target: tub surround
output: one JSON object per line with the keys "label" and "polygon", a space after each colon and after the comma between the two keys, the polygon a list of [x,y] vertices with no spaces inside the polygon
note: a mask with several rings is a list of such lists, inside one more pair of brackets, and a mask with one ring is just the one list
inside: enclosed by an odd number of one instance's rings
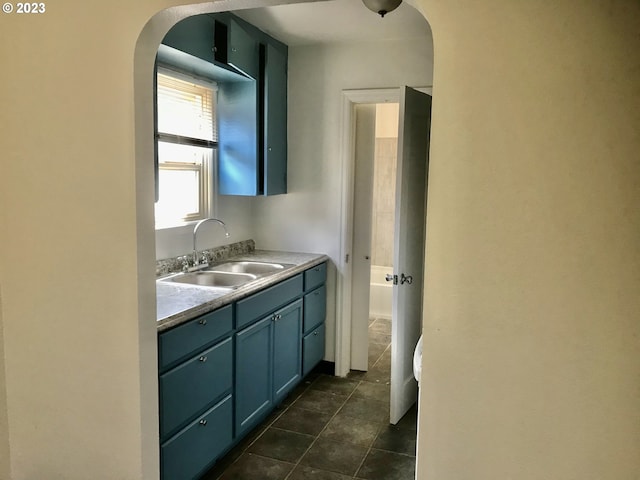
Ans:
{"label": "tub surround", "polygon": [[[260,277],[229,292],[222,292],[206,287],[184,284],[156,282],[157,312],[157,321],[158,331],[163,331],[181,324],[198,316],[207,313],[248,296],[260,290],[293,276],[328,260],[325,254],[255,250],[253,239],[220,248],[230,247],[222,251],[218,249],[208,250],[211,254],[212,262],[249,260],[254,261],[292,264],[293,266],[268,276]],[[182,262],[175,259],[158,261],[160,276],[182,270]]]}

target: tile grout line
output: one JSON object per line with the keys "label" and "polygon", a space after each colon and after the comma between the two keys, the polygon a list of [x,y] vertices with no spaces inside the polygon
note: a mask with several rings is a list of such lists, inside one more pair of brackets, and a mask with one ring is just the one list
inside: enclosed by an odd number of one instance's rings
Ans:
{"label": "tile grout line", "polygon": [[[372,449],[374,444],[381,432],[385,425],[383,423],[379,426],[373,441],[368,448],[366,453],[357,468],[352,478],[354,480],[360,479],[357,476],[360,470],[364,464]],[[385,348],[375,361],[371,366],[371,369],[375,367],[382,358],[387,350],[391,348],[391,343],[389,342]],[[369,325],[370,329],[379,319],[377,318]],[[370,382],[375,384],[379,384],[379,382]]]}
{"label": "tile grout line", "polygon": [[[312,389],[313,384],[323,377],[321,373],[305,388],[278,415],[265,426],[262,432],[258,435],[241,450],[237,458],[227,466],[217,479],[222,478],[238,461],[244,454],[248,453],[249,448],[257,442],[265,433],[270,428],[274,425],[276,421],[284,415],[295,403],[303,395]],[[329,424],[342,410],[348,401],[351,399],[358,388],[366,380],[360,379],[351,392],[333,415],[329,419],[320,432],[314,438],[309,446],[295,463],[280,460],[256,454],[251,454],[265,458],[281,461],[281,462],[293,465],[292,469],[282,480],[288,480],[305,456],[317,442],[322,434],[327,428]],[[381,422],[371,443],[367,448],[366,452],[351,478],[356,479],[356,476],[372,449],[374,444],[385,425]],[[392,347],[390,341],[383,351],[369,369],[375,367],[381,359],[386,351]],[[369,333],[371,333],[371,327],[380,319],[376,318],[369,326]],[[380,384],[379,381],[366,383]],[[337,472],[333,472],[345,476],[344,474]],[[301,432],[292,432],[296,434]],[[326,471],[332,472],[330,469]]]}
{"label": "tile grout line", "polygon": [[[216,480],[220,480],[239,460],[245,453],[249,453],[248,449],[255,444],[274,423],[285,413],[286,413],[293,404],[299,398],[309,389],[313,382],[311,382],[294,400],[282,410],[282,412],[278,415],[270,422],[265,426],[262,432],[258,435],[243,448],[238,455],[236,459],[228,465],[220,475],[216,477]],[[263,458],[272,458],[259,455]],[[226,454],[229,454],[233,449],[232,449]],[[284,463],[290,463],[289,461]]]}
{"label": "tile grout line", "polygon": [[[339,413],[343,409],[347,402],[351,399],[358,388],[365,380],[360,379],[348,396],[338,409],[327,422],[321,431],[317,435],[309,446],[300,457],[291,472],[285,476],[284,480],[288,480],[303,458],[312,448],[331,422]],[[355,470],[352,478],[355,479],[357,474],[364,463],[371,450],[373,445],[385,423],[381,422],[371,443],[367,448],[366,452],[358,466]],[[382,357],[385,351],[390,348],[390,342],[371,367],[373,368]],[[312,387],[315,382],[322,377],[318,377],[305,391],[305,392]],[[369,326],[369,330],[373,324],[375,324],[378,319],[376,318]],[[379,382],[368,382],[376,384]],[[335,473],[343,474],[339,472],[332,472]],[[331,470],[326,470],[331,472]]]}
{"label": "tile grout line", "polygon": [[[352,391],[341,405],[337,410],[326,423],[320,432],[316,435],[314,439],[309,446],[305,451],[300,457],[292,470],[283,480],[288,480],[293,472],[300,463],[304,457],[311,449],[316,443],[329,424],[338,414],[346,404],[353,395],[355,391],[362,381],[363,380],[359,380],[357,384]],[[308,387],[310,388],[320,377],[319,377]],[[340,473],[338,472],[332,472],[335,473]]]}

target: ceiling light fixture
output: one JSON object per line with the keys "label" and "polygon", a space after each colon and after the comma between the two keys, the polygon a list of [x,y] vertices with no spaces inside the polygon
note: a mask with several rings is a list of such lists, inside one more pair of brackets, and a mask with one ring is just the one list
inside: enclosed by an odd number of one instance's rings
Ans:
{"label": "ceiling light fixture", "polygon": [[367,8],[383,17],[389,12],[394,10],[401,4],[402,0],[363,0],[363,2]]}

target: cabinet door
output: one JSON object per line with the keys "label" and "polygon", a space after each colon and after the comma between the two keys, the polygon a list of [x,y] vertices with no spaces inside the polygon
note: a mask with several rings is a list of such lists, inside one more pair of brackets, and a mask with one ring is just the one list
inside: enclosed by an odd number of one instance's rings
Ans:
{"label": "cabinet door", "polygon": [[301,351],[302,307],[302,300],[300,299],[275,313],[274,326],[273,363],[274,395],[274,403],[279,403],[301,379],[301,362],[302,358]]}
{"label": "cabinet door", "polygon": [[227,55],[228,64],[234,67],[254,79],[258,79],[259,63],[259,45],[258,41],[242,28],[239,23],[232,19],[229,19],[229,43]]}
{"label": "cabinet door", "polygon": [[207,14],[199,15],[189,17],[179,22],[173,27],[169,31],[164,38],[162,43],[183,52],[212,63],[214,59],[214,19]]}
{"label": "cabinet door", "polygon": [[271,315],[241,331],[236,336],[236,388],[235,392],[236,410],[236,436],[245,432],[255,425],[272,406],[272,363],[271,359],[272,345],[272,335],[273,321]]}
{"label": "cabinet door", "polygon": [[265,137],[264,154],[264,191],[265,195],[281,194],[286,193],[287,176],[287,54],[268,44],[266,50],[264,88],[264,133]]}
{"label": "cabinet door", "polygon": [[218,84],[217,114],[219,137],[218,160],[218,181],[219,193],[225,195],[237,195],[254,196],[258,194],[259,169],[258,146],[258,83],[252,79],[242,82],[222,83]]}

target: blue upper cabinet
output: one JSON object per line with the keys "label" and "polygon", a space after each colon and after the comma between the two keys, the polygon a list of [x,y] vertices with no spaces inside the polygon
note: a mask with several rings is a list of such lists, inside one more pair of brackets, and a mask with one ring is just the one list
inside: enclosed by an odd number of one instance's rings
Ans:
{"label": "blue upper cabinet", "polygon": [[219,139],[218,150],[218,193],[225,195],[243,195],[250,196],[258,194],[259,175],[258,134],[258,84],[254,79],[243,82],[223,83],[218,85],[217,108],[217,118]]}
{"label": "blue upper cabinet", "polygon": [[259,74],[259,44],[258,40],[248,32],[235,20],[231,17],[228,24],[228,38],[227,61],[229,64],[253,79],[257,79]]}
{"label": "blue upper cabinet", "polygon": [[[250,107],[248,101],[238,98],[239,88],[219,84],[218,105],[218,121],[221,147],[218,154],[218,190],[220,194],[252,196],[285,194],[287,190],[287,75],[288,47],[253,26],[229,14],[216,14],[216,37],[224,37],[220,32],[227,30],[226,62],[235,69],[243,72],[249,78],[255,79],[255,84],[239,87],[251,95],[255,95],[255,101]],[[218,44],[225,43],[221,39]]]}
{"label": "blue upper cabinet", "polygon": [[286,53],[272,45],[267,45],[265,51],[264,90],[264,162],[265,169],[264,176],[264,190],[265,195],[286,194],[287,184],[287,58]]}
{"label": "blue upper cabinet", "polygon": [[288,52],[287,46],[239,18],[227,12],[192,16],[179,22],[168,32],[158,50],[158,63],[198,76],[216,81],[218,86],[217,104],[216,108],[218,129],[217,175],[218,193],[225,195],[257,196],[282,194],[287,192],[287,74]]}
{"label": "blue upper cabinet", "polygon": [[214,20],[210,15],[198,15],[184,19],[171,28],[161,43],[165,45],[198,58],[207,62],[214,62],[214,33],[215,29]]}

